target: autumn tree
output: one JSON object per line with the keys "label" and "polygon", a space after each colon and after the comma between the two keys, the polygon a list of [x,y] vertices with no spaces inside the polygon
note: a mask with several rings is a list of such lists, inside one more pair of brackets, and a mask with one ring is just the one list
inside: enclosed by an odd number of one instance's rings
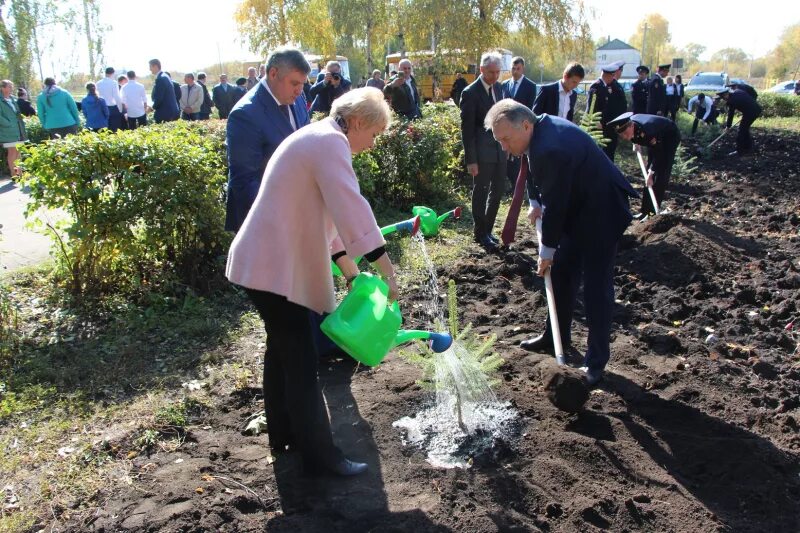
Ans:
{"label": "autumn tree", "polygon": [[797,79],[800,71],[800,22],[786,28],[783,32],[779,40],[779,44],[769,55],[767,60],[770,76],[781,79]]}
{"label": "autumn tree", "polygon": [[24,0],[14,0],[7,6],[6,0],[0,0],[0,43],[3,53],[2,65],[3,69],[3,76],[8,78],[20,85],[27,87],[32,77],[33,49],[33,30],[35,22],[31,16],[31,12],[29,2]]}
{"label": "autumn tree", "polygon": [[[647,15],[638,25],[636,32],[632,35],[628,41],[630,45],[638,48],[642,54],[642,64],[647,65],[654,66],[660,63],[670,62],[672,58],[666,57],[665,50],[671,39],[669,31],[669,22],[661,15],[657,13]],[[647,29],[645,34],[645,25]]]}

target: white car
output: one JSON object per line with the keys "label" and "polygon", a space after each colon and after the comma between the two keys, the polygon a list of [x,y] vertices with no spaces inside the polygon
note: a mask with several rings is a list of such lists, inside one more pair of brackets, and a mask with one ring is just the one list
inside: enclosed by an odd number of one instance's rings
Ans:
{"label": "white car", "polygon": [[790,94],[794,93],[795,81],[784,81],[779,83],[767,90],[767,92],[786,94]]}

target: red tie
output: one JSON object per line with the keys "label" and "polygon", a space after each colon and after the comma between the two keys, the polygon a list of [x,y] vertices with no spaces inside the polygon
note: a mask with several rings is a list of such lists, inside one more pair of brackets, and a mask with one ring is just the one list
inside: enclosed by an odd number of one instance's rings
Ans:
{"label": "red tie", "polygon": [[528,167],[527,160],[527,155],[522,155],[520,163],[520,170],[517,178],[512,201],[501,235],[501,239],[504,245],[507,246],[514,241],[515,237],[516,229],[523,199]]}

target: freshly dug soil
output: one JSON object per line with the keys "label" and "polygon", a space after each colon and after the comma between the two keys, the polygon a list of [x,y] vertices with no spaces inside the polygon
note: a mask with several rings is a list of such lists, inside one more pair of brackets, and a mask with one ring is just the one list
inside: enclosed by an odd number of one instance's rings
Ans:
{"label": "freshly dug soil", "polygon": [[[403,446],[393,421],[419,411],[431,394],[414,385],[420,371],[393,354],[377,369],[356,369],[348,360],[324,361],[320,370],[336,440],[350,457],[370,463],[369,473],[353,479],[303,479],[290,455],[269,464],[266,436],[251,437],[240,434],[248,416],[261,408],[261,392],[254,388],[223,396],[199,424],[189,427],[185,443],[177,452],[134,458],[131,487],[112,486],[96,500],[97,511],[74,517],[68,531],[327,531],[464,531],[526,531],[800,532],[800,357],[786,324],[800,317],[800,135],[754,129],[759,156],[726,160],[717,155],[732,150],[728,138],[687,182],[673,185],[668,197],[671,213],[632,226],[621,243],[616,272],[617,305],[610,362],[605,381],[590,393],[584,409],[558,410],[549,400],[541,372],[552,365],[550,356],[525,353],[518,342],[541,332],[546,314],[543,282],[532,273],[536,258],[533,232],[522,224],[518,241],[509,251],[490,255],[475,247],[466,258],[438,269],[442,287],[448,278],[456,280],[462,323],[472,322],[479,333],[497,333],[496,349],[506,360],[497,394],[519,411],[522,425],[519,438],[468,469],[438,469],[429,465],[420,451]],[[581,304],[577,306],[570,363],[579,366],[587,337]],[[426,325],[416,313],[423,289],[410,289],[401,299],[411,327]]]}
{"label": "freshly dug soil", "polygon": [[579,371],[572,368],[561,366],[551,363],[542,373],[543,388],[552,404],[563,411],[570,413],[579,413],[589,399],[590,392],[585,380],[585,376]]}

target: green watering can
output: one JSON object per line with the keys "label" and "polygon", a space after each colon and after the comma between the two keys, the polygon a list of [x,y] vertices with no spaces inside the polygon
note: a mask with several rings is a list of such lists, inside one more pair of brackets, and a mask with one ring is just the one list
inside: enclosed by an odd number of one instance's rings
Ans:
{"label": "green watering can", "polygon": [[[413,218],[386,226],[380,229],[383,236],[386,236],[392,233],[402,231],[409,232],[412,238],[419,230],[421,221],[419,216],[414,216]],[[341,276],[342,272],[336,264],[332,261],[332,271],[334,276]],[[353,260],[357,265],[361,262],[362,257],[358,257]]]}
{"label": "green watering can", "polygon": [[458,207],[439,216],[436,213],[433,209],[423,206],[416,206],[412,208],[412,213],[420,217],[421,221],[421,229],[424,236],[429,237],[436,236],[438,233],[440,224],[446,219],[452,215],[456,219],[460,219],[462,208]]}
{"label": "green watering can", "polygon": [[351,290],[339,305],[321,324],[321,330],[338,346],[359,362],[369,366],[377,366],[393,347],[414,339],[425,339],[430,341],[431,348],[435,353],[440,353],[448,349],[452,343],[452,337],[447,333],[439,333],[417,330],[400,330],[402,319],[398,303],[388,304],[388,286],[379,277],[362,271],[353,281]]}

